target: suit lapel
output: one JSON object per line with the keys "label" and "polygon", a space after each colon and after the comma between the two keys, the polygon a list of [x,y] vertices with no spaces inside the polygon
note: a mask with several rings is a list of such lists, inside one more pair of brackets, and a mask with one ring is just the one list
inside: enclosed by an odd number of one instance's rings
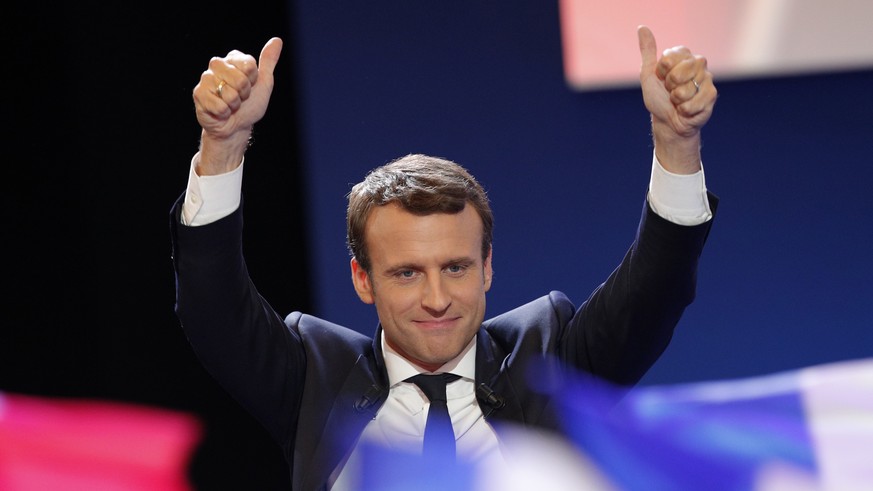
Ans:
{"label": "suit lapel", "polygon": [[516,389],[503,364],[507,354],[496,345],[491,336],[484,327],[479,329],[477,337],[476,366],[476,396],[485,418],[489,418],[519,422],[524,422],[524,411]]}
{"label": "suit lapel", "polygon": [[344,458],[348,456],[365,427],[374,417],[387,397],[388,392],[380,350],[377,355],[378,361],[369,359],[363,355],[359,357],[339,391],[339,395],[332,404],[318,444],[310,460],[312,464],[302,479],[301,489],[318,489],[326,483],[330,475]]}

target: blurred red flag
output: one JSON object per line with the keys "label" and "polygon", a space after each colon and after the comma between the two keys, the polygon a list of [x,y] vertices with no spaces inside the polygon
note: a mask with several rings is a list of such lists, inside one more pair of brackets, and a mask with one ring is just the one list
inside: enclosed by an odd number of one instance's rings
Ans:
{"label": "blurred red flag", "polygon": [[197,418],[184,413],[124,403],[87,400],[53,399],[22,395],[0,393],[0,491],[82,490],[95,491],[191,491],[187,471],[192,453],[202,434],[202,426]]}

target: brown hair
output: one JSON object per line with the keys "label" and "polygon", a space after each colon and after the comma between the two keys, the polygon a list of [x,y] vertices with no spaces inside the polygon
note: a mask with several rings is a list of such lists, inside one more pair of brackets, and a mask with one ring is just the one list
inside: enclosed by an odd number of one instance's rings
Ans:
{"label": "brown hair", "polygon": [[467,203],[471,204],[483,222],[482,259],[486,258],[491,248],[493,231],[493,217],[485,190],[466,169],[454,162],[441,158],[419,154],[410,154],[370,171],[363,181],[353,186],[348,196],[347,221],[347,248],[365,271],[370,272],[371,266],[365,239],[365,227],[372,208],[395,202],[411,213],[419,215],[438,213],[456,214],[462,211]]}

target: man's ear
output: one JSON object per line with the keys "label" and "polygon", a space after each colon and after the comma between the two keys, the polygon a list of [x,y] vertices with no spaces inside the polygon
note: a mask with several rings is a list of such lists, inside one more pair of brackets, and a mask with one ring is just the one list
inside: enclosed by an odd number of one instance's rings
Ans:
{"label": "man's ear", "polygon": [[491,286],[493,277],[492,260],[493,247],[489,249],[489,253],[485,259],[483,267],[484,281],[484,289],[486,292],[489,291]]}
{"label": "man's ear", "polygon": [[373,290],[369,275],[365,269],[359,264],[357,260],[353,257],[350,262],[350,266],[352,275],[352,279],[354,287],[361,301],[367,304],[373,304],[374,302]]}

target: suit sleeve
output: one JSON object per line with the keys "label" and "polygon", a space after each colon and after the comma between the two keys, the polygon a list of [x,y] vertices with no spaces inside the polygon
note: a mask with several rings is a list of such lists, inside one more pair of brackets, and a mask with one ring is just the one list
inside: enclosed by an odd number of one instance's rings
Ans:
{"label": "suit sleeve", "polygon": [[198,358],[210,374],[245,408],[259,420],[277,441],[284,442],[291,438],[298,415],[304,377],[305,356],[299,334],[284,321],[259,294],[250,279],[242,251],[242,205],[230,215],[210,224],[196,227],[183,226],[179,220],[182,197],[171,210],[170,224],[176,284],[175,310],[186,335]]}
{"label": "suit sleeve", "polygon": [[[657,215],[646,202],[634,241],[621,262],[604,283],[599,286],[574,314],[564,327],[559,339],[559,355],[572,365],[613,383],[628,385],[637,383],[665,350],[686,307],[691,304],[695,297],[698,263],[713,220],[694,226],[677,225]],[[711,209],[714,214],[719,198],[708,192]]]}

